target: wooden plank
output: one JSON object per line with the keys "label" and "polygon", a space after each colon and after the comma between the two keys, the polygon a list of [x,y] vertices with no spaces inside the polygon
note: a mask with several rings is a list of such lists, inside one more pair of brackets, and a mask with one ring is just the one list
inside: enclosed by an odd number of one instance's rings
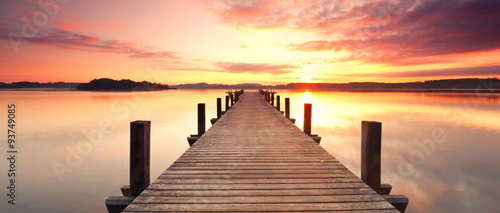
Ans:
{"label": "wooden plank", "polygon": [[354,188],[366,188],[366,184],[358,182],[359,183],[320,183],[298,184],[295,183],[291,184],[233,184],[229,183],[225,184],[202,184],[204,185],[196,184],[195,185],[189,184],[153,184],[147,189],[152,190],[268,190],[291,189],[331,189]]}
{"label": "wooden plank", "polygon": [[225,170],[173,170],[167,170],[162,174],[169,175],[206,175],[237,174],[241,175],[246,174],[288,174],[292,175],[297,174],[317,174],[336,173],[340,173],[348,169],[344,168],[332,169],[325,169],[319,170],[321,169],[309,170],[289,170],[285,169],[277,170],[252,170],[248,169],[244,170],[235,169],[233,170],[229,169]]}
{"label": "wooden plank", "polygon": [[[300,211],[312,211],[335,210],[361,210],[384,209],[394,209],[391,205],[384,201],[379,201],[377,202],[349,202],[327,203],[306,203],[274,204],[272,205],[262,204],[191,204],[187,205],[183,204],[141,204],[129,205],[125,211],[125,212],[134,211],[139,211],[143,210],[148,211],[209,211],[215,212],[226,211],[248,211],[252,212],[261,211],[293,212]],[[393,212],[398,212],[395,208]]]}
{"label": "wooden plank", "polygon": [[177,175],[175,174],[162,175],[158,177],[158,179],[171,178],[182,178],[187,179],[191,178],[198,179],[250,179],[254,178],[259,179],[282,179],[286,178],[295,179],[320,178],[325,178],[348,177],[352,177],[352,173],[345,173],[323,174],[292,174],[294,175],[288,174],[267,174],[220,174],[216,175],[198,174],[199,175],[193,174],[188,175],[184,174]]}
{"label": "wooden plank", "polygon": [[359,178],[349,177],[348,178],[342,177],[338,177],[336,178],[319,178],[297,179],[287,179],[285,178],[281,179],[277,178],[271,179],[218,179],[200,179],[190,178],[192,179],[180,178],[157,179],[154,184],[293,184],[322,183],[363,183]]}
{"label": "wooden plank", "polygon": [[142,192],[141,196],[163,196],[186,197],[210,197],[217,196],[221,197],[246,196],[314,196],[347,195],[373,195],[374,199],[380,197],[370,188],[366,187],[364,188],[333,189],[306,189],[284,190],[148,190],[148,189]]}
{"label": "wooden plank", "polygon": [[265,167],[266,168],[270,166],[278,166],[276,167],[285,166],[312,166],[310,167],[319,166],[336,166],[341,165],[343,166],[340,162],[336,161],[330,161],[326,162],[286,162],[288,163],[282,162],[275,163],[261,162],[222,162],[218,163],[202,162],[198,163],[180,162],[175,162],[171,166],[171,167],[180,166],[200,166],[204,167],[217,166],[258,166],[261,168]]}
{"label": "wooden plank", "polygon": [[272,166],[261,166],[263,165],[251,166],[243,165],[231,166],[225,165],[227,166],[179,166],[178,164],[170,167],[169,170],[256,170],[264,168],[270,170],[303,170],[312,169],[316,170],[333,169],[344,169],[346,168],[341,165],[333,165],[313,166],[296,166],[292,165]]}
{"label": "wooden plank", "polygon": [[264,203],[268,203],[272,204],[279,203],[324,203],[347,202],[358,202],[377,201],[381,201],[384,199],[373,200],[373,196],[367,195],[336,195],[334,196],[290,196],[284,197],[272,196],[250,197],[236,196],[238,197],[196,197],[192,198],[188,197],[166,197],[148,196],[144,196],[137,198],[136,203],[170,204],[182,204],[180,203],[192,204],[223,203],[227,203],[232,204],[237,203],[241,204]]}

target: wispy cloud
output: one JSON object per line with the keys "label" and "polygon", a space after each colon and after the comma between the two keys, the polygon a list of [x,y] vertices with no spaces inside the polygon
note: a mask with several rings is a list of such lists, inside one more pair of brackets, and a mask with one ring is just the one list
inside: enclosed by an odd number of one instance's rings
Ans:
{"label": "wispy cloud", "polygon": [[500,76],[500,65],[493,66],[473,67],[442,69],[427,70],[413,71],[393,72],[381,73],[374,73],[352,74],[345,74],[340,76],[351,77],[370,77],[393,78],[400,78],[423,77],[453,77],[476,76]]}
{"label": "wispy cloud", "polygon": [[83,20],[86,19],[82,16],[81,16],[74,14],[70,14],[69,17],[80,20]]}
{"label": "wispy cloud", "polygon": [[257,74],[266,73],[276,75],[284,74],[293,72],[289,69],[299,68],[298,67],[289,65],[278,65],[262,63],[244,63],[224,62],[217,62],[213,64],[222,69],[221,71],[223,72],[234,73],[248,73]]}
{"label": "wispy cloud", "polygon": [[[71,49],[95,52],[101,52],[123,54],[127,55],[132,58],[149,58],[151,59],[160,58],[179,59],[178,53],[170,51],[155,51],[148,48],[141,48],[137,44],[115,40],[106,40],[93,36],[82,34],[60,29],[52,29],[31,38],[24,37],[12,38],[13,39],[36,43],[58,47],[58,48]],[[1,36],[5,39],[9,39],[7,36]]]}
{"label": "wispy cloud", "polygon": [[420,1],[410,0],[348,1],[317,1],[313,0],[293,1],[265,0],[243,1],[222,0],[209,3],[213,10],[225,22],[238,27],[268,28],[306,29],[317,34],[321,39],[289,44],[286,48],[293,51],[315,52],[326,51],[345,51],[351,55],[340,60],[362,60],[368,62],[396,65],[422,64],[439,62],[436,56],[500,49],[500,1],[482,0],[449,1],[433,0],[424,0]]}
{"label": "wispy cloud", "polygon": [[68,30],[76,28],[80,28],[83,26],[78,22],[66,22],[62,23],[59,23],[57,24],[58,28],[65,30]]}
{"label": "wispy cloud", "polygon": [[60,22],[62,23],[57,23],[57,28],[65,30],[69,30],[76,29],[87,31],[91,29],[98,28],[103,29],[107,29],[112,30],[125,28],[123,26],[114,24],[97,24],[81,22]]}

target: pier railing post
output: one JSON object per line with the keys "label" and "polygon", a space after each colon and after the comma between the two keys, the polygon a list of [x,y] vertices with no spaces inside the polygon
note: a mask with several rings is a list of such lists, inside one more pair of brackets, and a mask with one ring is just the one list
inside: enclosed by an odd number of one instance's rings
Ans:
{"label": "pier railing post", "polygon": [[274,94],[276,93],[272,92],[271,93],[271,104],[274,108]]}
{"label": "pier railing post", "polygon": [[303,131],[309,136],[311,136],[311,120],[312,114],[311,110],[312,108],[312,104],[308,103],[305,103],[304,106],[304,120]]}
{"label": "pier railing post", "polygon": [[229,105],[229,97],[227,94],[225,97],[225,111],[227,112],[228,111],[230,106]]}
{"label": "pier railing post", "polygon": [[285,117],[288,119],[290,119],[290,98],[285,98]]}
{"label": "pier railing post", "polygon": [[130,123],[130,196],[139,196],[142,192],[145,189],[149,186],[150,182],[150,137],[151,121],[135,121]]}
{"label": "pier railing post", "polygon": [[277,95],[276,99],[277,103],[276,108],[279,112],[280,110],[280,95]]}
{"label": "pier railing post", "polygon": [[381,192],[381,123],[372,121],[362,121],[361,152],[361,179],[380,195]]}
{"label": "pier railing post", "polygon": [[235,103],[239,101],[240,91],[236,91],[235,94]]}
{"label": "pier railing post", "polygon": [[230,101],[230,107],[232,107],[234,103],[233,100],[233,94],[232,93],[228,93]]}
{"label": "pier railing post", "polygon": [[205,103],[199,103],[198,106],[198,137],[201,137],[205,132]]}
{"label": "pier railing post", "polygon": [[217,98],[217,119],[219,119],[222,115],[222,105],[221,107],[222,103],[222,99],[221,98]]}

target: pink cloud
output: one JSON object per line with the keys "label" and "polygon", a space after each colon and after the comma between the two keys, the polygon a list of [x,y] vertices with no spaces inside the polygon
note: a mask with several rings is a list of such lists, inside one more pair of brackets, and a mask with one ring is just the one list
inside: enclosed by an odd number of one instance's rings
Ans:
{"label": "pink cloud", "polygon": [[[106,40],[93,36],[86,35],[73,32],[62,29],[53,29],[32,38],[17,38],[20,40],[53,46],[60,48],[80,50],[85,51],[124,54],[132,58],[142,58],[140,59],[148,58],[150,59],[159,58],[178,59],[178,53],[169,51],[155,51],[148,48],[140,48],[137,44],[115,40]],[[9,39],[6,36],[0,38]]]}
{"label": "pink cloud", "polygon": [[83,20],[86,18],[83,17],[78,15],[72,14],[68,16],[75,19]]}
{"label": "pink cloud", "polygon": [[101,25],[97,25],[97,27],[105,29],[122,29],[123,27],[124,26],[113,24],[99,24]]}

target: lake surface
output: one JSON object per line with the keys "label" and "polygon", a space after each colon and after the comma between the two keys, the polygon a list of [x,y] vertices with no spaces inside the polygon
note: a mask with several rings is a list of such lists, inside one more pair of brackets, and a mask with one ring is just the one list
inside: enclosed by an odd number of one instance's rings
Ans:
{"label": "lake surface", "polygon": [[[107,212],[103,201],[109,196],[122,194],[118,188],[128,183],[129,165],[129,122],[136,120],[151,120],[151,180],[155,179],[188,148],[186,136],[196,133],[196,103],[207,103],[207,127],[210,127],[209,118],[216,117],[216,98],[225,96],[225,90],[172,90],[170,91],[130,93],[123,92],[31,91],[0,91],[0,121],[3,125],[0,135],[2,139],[0,184],[2,188],[1,212]],[[357,175],[360,176],[360,150],[361,120],[382,121],[382,182],[393,184],[392,194],[404,194],[411,200],[407,212],[496,212],[500,207],[497,201],[500,197],[500,154],[500,128],[498,111],[500,106],[497,94],[451,93],[367,92],[298,91],[278,91],[284,106],[284,97],[291,97],[291,116],[297,119],[297,127],[302,128],[304,103],[312,103],[313,113],[313,132],[323,137],[321,145]],[[9,165],[7,150],[7,121],[9,104],[16,104],[16,206],[8,205]]]}

